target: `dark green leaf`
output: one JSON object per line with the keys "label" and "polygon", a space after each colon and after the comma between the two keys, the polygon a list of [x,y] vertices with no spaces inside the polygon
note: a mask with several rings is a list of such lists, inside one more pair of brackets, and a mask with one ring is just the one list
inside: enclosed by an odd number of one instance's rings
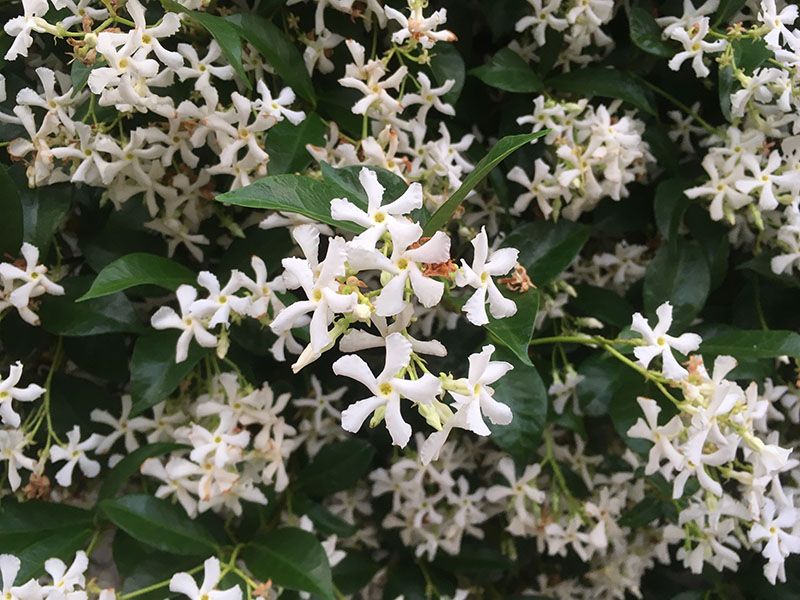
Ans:
{"label": "dark green leaf", "polygon": [[452,44],[438,44],[433,51],[431,59],[430,66],[435,82],[439,85],[443,85],[448,80],[453,80],[455,85],[442,97],[445,102],[452,104],[456,103],[460,95],[463,88],[466,74],[464,60],[456,47]]}
{"label": "dark green leaf", "polygon": [[737,270],[746,270],[757,274],[770,281],[785,287],[796,288],[800,288],[800,278],[789,275],[778,275],[773,272],[770,264],[774,254],[763,252],[761,254],[737,266]]}
{"label": "dark green leaf", "polygon": [[[321,168],[323,179],[327,182],[340,187],[340,196],[344,197],[361,206],[366,206],[368,199],[365,191],[359,180],[359,174],[364,166],[356,165],[336,169],[323,161]],[[401,196],[408,189],[408,184],[399,176],[385,169],[378,167],[369,166],[368,168],[376,173],[379,183],[385,188],[384,203],[392,201]]]}
{"label": "dark green leaf", "polygon": [[623,513],[620,519],[620,525],[633,528],[643,528],[662,516],[663,512],[663,500],[655,496],[647,496],[630,509]]}
{"label": "dark green leaf", "polygon": [[709,293],[711,282],[710,268],[704,252],[697,242],[681,240],[681,243],[671,243],[662,246],[648,266],[644,282],[644,305],[647,313],[652,317],[657,307],[668,300],[674,308],[674,320],[670,333],[676,334],[686,329],[703,308]]}
{"label": "dark green leaf", "polygon": [[174,292],[180,284],[192,284],[196,278],[195,273],[186,267],[168,258],[145,253],[133,253],[125,256],[114,261],[101,270],[88,291],[76,301],[78,302],[110,295],[140,285],[155,285]]}
{"label": "dark green leaf", "polygon": [[594,67],[587,67],[556,75],[548,80],[547,85],[558,91],[576,94],[581,97],[596,96],[620,99],[653,116],[657,114],[655,103],[649,90],[632,75],[623,71],[608,68]]}
{"label": "dark green leaf", "polygon": [[[637,372],[613,358],[604,354],[594,354],[580,364],[577,373],[585,378],[576,387],[577,397],[582,410],[587,415],[596,417],[607,414],[613,398],[618,395],[624,395],[630,390],[640,385],[642,378]],[[631,396],[631,401],[635,401],[635,396]]]}
{"label": "dark green leaf", "polygon": [[37,538],[62,535],[71,530],[84,530],[92,527],[92,512],[64,504],[50,503],[32,500],[23,503],[5,502],[0,510],[0,547],[5,551],[12,551],[25,547]]}
{"label": "dark green leaf", "polygon": [[475,167],[464,180],[462,184],[436,211],[427,222],[424,227],[424,235],[431,236],[447,224],[453,214],[471,191],[498,165],[507,157],[522,146],[535,140],[547,134],[550,130],[543,130],[535,133],[507,136],[499,140],[488,153]]}
{"label": "dark green leaf", "polygon": [[545,285],[554,279],[569,266],[589,238],[590,230],[587,226],[567,220],[555,221],[538,221],[526,224],[513,230],[505,239],[504,245],[520,249],[519,261],[526,269],[534,284],[538,286]]}
{"label": "dark green leaf", "polygon": [[148,495],[131,495],[113,499],[107,499],[100,502],[100,508],[110,521],[134,538],[143,543],[160,550],[174,554],[190,556],[203,556],[215,553],[217,544],[209,532],[197,521],[191,519],[181,507]]}
{"label": "dark green leaf", "polygon": [[306,148],[306,144],[319,145],[323,144],[326,127],[324,123],[316,113],[311,113],[297,127],[285,119],[270,129],[265,142],[265,149],[269,155],[268,170],[271,175],[300,172],[310,164],[312,159]]}
{"label": "dark green leaf", "polygon": [[793,357],[800,357],[800,334],[791,331],[771,330],[726,330],[703,341],[700,348],[702,354],[719,355],[731,355],[739,359],[752,358],[773,358],[786,355]]}
{"label": "dark green leaf", "polygon": [[488,63],[473,69],[469,72],[488,85],[508,92],[531,93],[540,91],[544,88],[541,78],[519,55],[509,48],[503,48],[494,55]]}
{"label": "dark green leaf", "polygon": [[196,11],[187,9],[174,0],[160,0],[165,10],[172,12],[184,14],[207,30],[218,43],[227,62],[233,67],[241,81],[251,90],[252,85],[242,63],[242,44],[238,28],[224,18],[204,12]]}
{"label": "dark green leaf", "polygon": [[208,350],[194,344],[190,347],[187,360],[175,364],[175,351],[178,333],[169,331],[153,331],[139,337],[135,343],[131,360],[131,392],[133,403],[132,416],[135,416],[166,399],[178,386],[182,380],[192,372],[195,366]]}
{"label": "dark green leaf", "polygon": [[70,562],[76,551],[85,545],[91,533],[93,516],[91,512],[67,505],[34,501],[16,503],[7,497],[0,511],[0,553],[12,553],[20,559],[22,564],[16,580],[19,585],[32,578],[43,574],[44,561],[52,557],[57,557]]}
{"label": "dark green leaf", "polygon": [[656,163],[671,175],[678,175],[682,168],[680,163],[681,153],[674,141],[669,136],[667,130],[664,126],[657,123],[648,123],[642,138],[648,144],[651,154],[654,156]]}
{"label": "dark green leaf", "polygon": [[528,365],[533,366],[528,355],[528,351],[534,328],[534,324],[539,305],[539,293],[534,289],[530,289],[524,293],[507,292],[503,290],[504,295],[516,302],[517,312],[514,316],[497,320],[490,316],[490,321],[485,327],[489,333],[491,338],[510,350],[523,362]]}
{"label": "dark green leaf", "polygon": [[314,524],[318,532],[322,535],[336,535],[342,538],[349,537],[357,533],[358,529],[355,525],[349,523],[334,514],[322,505],[312,500],[301,494],[294,494],[292,498],[292,505],[297,514],[302,514],[309,517]]}
{"label": "dark green leaf", "polygon": [[293,89],[298,95],[312,104],[316,103],[313,85],[306,69],[302,55],[285,33],[265,18],[251,14],[236,14],[228,17],[228,21],[235,24],[245,39],[252,44],[274,69],[287,85]]}
{"label": "dark green leaf", "polygon": [[223,203],[264,210],[274,210],[300,214],[320,222],[335,226],[345,230],[358,233],[364,229],[353,223],[336,221],[330,215],[330,200],[342,196],[342,188],[327,181],[316,180],[306,176],[285,174],[265,177],[245,187],[217,196],[217,200]]}
{"label": "dark green leaf", "polygon": [[570,306],[575,308],[578,315],[597,318],[602,322],[621,329],[629,326],[634,309],[630,303],[615,292],[609,289],[583,284],[574,286],[577,293],[577,297],[570,299]]}
{"label": "dark green leaf", "polygon": [[773,53],[767,48],[766,43],[763,39],[740,38],[731,42],[734,52],[734,60],[737,67],[744,70],[746,74],[750,75],[772,57]]}
{"label": "dark green leaf", "polygon": [[32,538],[30,544],[14,553],[20,560],[22,564],[16,579],[20,584],[44,574],[44,563],[51,558],[58,558],[64,561],[69,566],[74,558],[77,551],[84,548],[90,537],[92,530],[88,528],[80,529],[73,528],[49,536]]}
{"label": "dark green leaf", "polygon": [[72,86],[72,97],[77,96],[84,88],[87,84],[90,75],[93,69],[106,64],[104,60],[99,56],[92,65],[85,64],[79,60],[73,60],[71,67],[70,74]]}
{"label": "dark green leaf", "polygon": [[731,96],[735,90],[737,84],[732,67],[730,65],[720,66],[718,73],[718,94],[721,112],[727,121],[732,121],[732,115]]}
{"label": "dark green leaf", "polygon": [[282,528],[271,531],[245,547],[241,556],[250,571],[261,581],[272,580],[274,584],[288,589],[309,592],[328,600],[334,599],[331,571],[325,550],[314,535],[297,528]]}
{"label": "dark green leaf", "polygon": [[654,209],[656,224],[662,237],[667,240],[673,239],[677,233],[684,213],[690,205],[690,201],[683,192],[691,185],[688,180],[680,178],[673,178],[662,181],[656,188],[654,204]]}
{"label": "dark green leaf", "polygon": [[499,348],[493,356],[493,360],[503,360],[511,363],[515,368],[505,375],[494,387],[496,400],[509,406],[514,417],[509,425],[497,425],[489,424],[492,434],[491,439],[503,450],[511,454],[518,463],[527,464],[535,457],[547,418],[548,403],[547,392],[536,368],[523,363],[507,349]]}
{"label": "dark green leaf", "polygon": [[0,221],[0,256],[18,256],[23,240],[23,214],[21,200],[15,183],[8,173],[6,166],[0,164],[0,213],[2,217]]}
{"label": "dark green leaf", "polygon": [[461,546],[461,550],[458,555],[453,556],[443,553],[437,556],[436,565],[449,572],[461,573],[470,578],[482,582],[489,582],[498,580],[511,566],[511,561],[498,549],[489,544],[470,541],[465,541]]}
{"label": "dark green leaf", "polygon": [[331,443],[321,449],[308,466],[299,475],[297,484],[309,494],[315,497],[322,497],[352,487],[363,477],[370,468],[375,452],[373,446],[367,442],[357,439],[350,439],[343,441]]}
{"label": "dark green leaf", "polygon": [[76,302],[89,288],[91,277],[83,276],[59,282],[66,289],[63,296],[44,296],[39,313],[43,328],[53,334],[67,336],[89,336],[107,333],[140,332],[142,326],[131,303],[123,294],[119,293],[83,302]]}
{"label": "dark green leaf", "polygon": [[186,447],[179,444],[160,442],[140,447],[124,457],[106,474],[99,492],[99,500],[110,498],[119,493],[129,478],[138,472],[141,465],[146,459],[163,455]]}
{"label": "dark green leaf", "polygon": [[663,41],[662,36],[662,29],[656,22],[654,17],[646,10],[639,6],[633,6],[629,12],[630,34],[632,41],[640,48],[648,53],[663,57],[670,57],[675,54],[670,45]]}
{"label": "dark green leaf", "polygon": [[721,0],[717,9],[714,21],[714,27],[726,24],[743,8],[746,3],[746,0]]}
{"label": "dark green leaf", "polygon": [[346,557],[333,568],[333,578],[340,592],[347,595],[355,594],[364,588],[373,578],[381,566],[369,557],[366,552],[348,551]]}

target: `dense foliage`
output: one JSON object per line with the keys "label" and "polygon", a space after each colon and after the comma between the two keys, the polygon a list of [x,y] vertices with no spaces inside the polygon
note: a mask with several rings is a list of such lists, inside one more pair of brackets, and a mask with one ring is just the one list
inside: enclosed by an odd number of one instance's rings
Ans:
{"label": "dense foliage", "polygon": [[794,504],[800,480],[795,444],[800,427],[800,18],[797,3],[772,0],[502,0],[25,0],[3,3],[0,76],[0,581],[4,600],[335,598],[654,598],[798,598],[800,514]]}

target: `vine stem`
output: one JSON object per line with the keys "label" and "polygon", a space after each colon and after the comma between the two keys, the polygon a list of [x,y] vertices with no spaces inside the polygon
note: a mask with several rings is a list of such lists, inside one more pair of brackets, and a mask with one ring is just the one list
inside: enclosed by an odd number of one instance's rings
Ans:
{"label": "vine stem", "polygon": [[665,397],[677,407],[681,408],[682,404],[667,388],[665,384],[670,381],[636,363],[616,349],[613,345],[620,344],[641,345],[640,340],[609,339],[598,336],[587,336],[573,335],[571,336],[553,336],[535,339],[531,341],[530,346],[549,344],[574,343],[592,347],[599,347],[621,362],[641,375],[648,381],[652,381]]}
{"label": "vine stem", "polygon": [[714,134],[717,133],[717,129],[700,116],[697,112],[693,110],[688,106],[658,86],[639,76],[636,76],[637,80],[650,89],[670,102],[678,108],[693,118],[699,124],[710,133]]}
{"label": "vine stem", "polygon": [[[160,589],[169,585],[171,578],[140,589],[119,596],[119,600],[128,600]],[[201,564],[186,572],[186,573],[191,575],[198,572],[205,567]]]}

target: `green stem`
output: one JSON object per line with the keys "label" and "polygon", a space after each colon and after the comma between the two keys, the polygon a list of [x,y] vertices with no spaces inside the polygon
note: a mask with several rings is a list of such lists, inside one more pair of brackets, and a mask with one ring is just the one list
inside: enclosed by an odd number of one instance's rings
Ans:
{"label": "green stem", "polygon": [[[164,580],[146,587],[119,596],[119,600],[128,600],[132,598],[138,597],[160,589],[169,585],[171,578],[170,579]],[[186,572],[191,575],[198,572],[204,568],[204,565],[199,565]]]}
{"label": "green stem", "polygon": [[701,117],[698,113],[682,102],[661,88],[641,77],[636,76],[637,80],[650,89],[672,103],[678,108],[690,116],[699,124],[710,133],[715,134],[718,130]]}

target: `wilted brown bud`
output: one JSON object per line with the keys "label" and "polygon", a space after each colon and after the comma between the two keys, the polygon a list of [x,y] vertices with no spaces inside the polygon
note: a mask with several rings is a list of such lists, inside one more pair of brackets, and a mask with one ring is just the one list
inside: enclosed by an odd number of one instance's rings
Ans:
{"label": "wilted brown bud", "polygon": [[522,293],[536,287],[531,280],[527,273],[526,269],[518,263],[515,267],[511,275],[507,277],[498,279],[498,283],[506,286],[509,290]]}

